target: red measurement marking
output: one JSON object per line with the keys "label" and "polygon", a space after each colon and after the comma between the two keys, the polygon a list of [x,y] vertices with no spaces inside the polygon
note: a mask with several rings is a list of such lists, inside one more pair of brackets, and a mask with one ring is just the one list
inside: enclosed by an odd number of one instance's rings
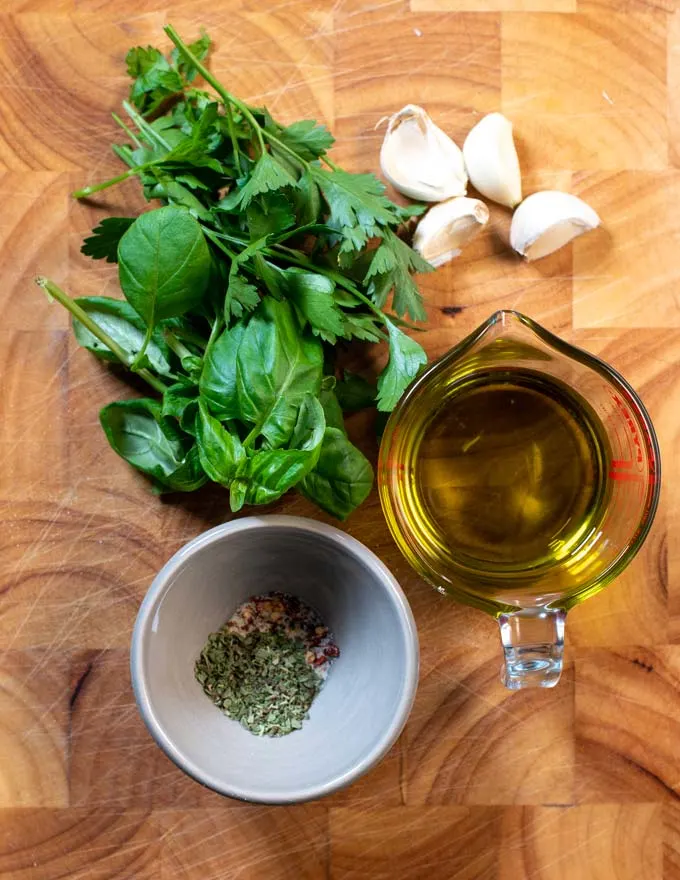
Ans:
{"label": "red measurement marking", "polygon": [[634,466],[632,460],[612,460],[611,464],[613,469],[614,468],[630,469]]}
{"label": "red measurement marking", "polygon": [[634,450],[637,464],[641,466],[644,459],[641,439],[636,425],[629,411],[617,395],[613,395],[613,399],[620,413],[623,417],[627,425],[631,440],[636,450]]}
{"label": "red measurement marking", "polygon": [[653,473],[647,478],[642,475],[611,470],[609,473],[609,478],[616,481],[641,483],[646,482],[652,484],[656,482],[656,477]]}

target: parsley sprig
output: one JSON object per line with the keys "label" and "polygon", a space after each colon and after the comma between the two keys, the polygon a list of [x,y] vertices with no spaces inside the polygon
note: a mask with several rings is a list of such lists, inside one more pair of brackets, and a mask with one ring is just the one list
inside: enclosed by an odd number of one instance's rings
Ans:
{"label": "parsley sprig", "polygon": [[[402,224],[423,209],[399,207],[386,197],[383,184],[372,174],[351,174],[337,167],[327,154],[334,141],[326,127],[310,119],[283,126],[263,108],[248,105],[226,89],[204,64],[212,43],[206,34],[187,45],[170,25],[164,29],[175,47],[168,56],[151,46],[132,48],[125,59],[133,81],[128,101],[122,103],[128,121],[113,115],[128,141],[112,148],[128,169],[110,179],[77,190],[75,198],[87,198],[127,179],[138,178],[146,198],[161,205],[138,217],[105,218],[85,240],[81,251],[90,257],[117,263],[124,301],[95,296],[73,300],[52,281],[38,279],[47,292],[72,312],[77,341],[101,358],[120,362],[143,378],[159,397],[115,402],[102,409],[100,420],[114,450],[152,478],[159,491],[191,491],[211,479],[229,488],[232,509],[273,501],[293,486],[332,514],[344,518],[367,496],[372,484],[372,467],[346,436],[340,401],[374,401],[379,410],[390,411],[427,359],[421,347],[403,331],[407,319],[424,321],[425,309],[411,274],[432,269],[400,236]],[[374,384],[336,371],[336,344],[355,339],[389,344],[389,362]],[[212,91],[195,86],[200,77]]]}

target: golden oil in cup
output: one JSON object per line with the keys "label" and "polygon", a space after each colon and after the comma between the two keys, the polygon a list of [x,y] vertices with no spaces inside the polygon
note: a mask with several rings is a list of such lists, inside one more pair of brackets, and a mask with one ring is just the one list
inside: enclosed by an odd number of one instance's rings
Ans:
{"label": "golden oil in cup", "polygon": [[658,444],[646,410],[629,384],[607,364],[555,336],[517,312],[498,312],[416,379],[388,420],[381,446],[378,476],[381,503],[392,534],[408,561],[441,592],[486,611],[498,620],[506,659],[502,678],[507,687],[553,686],[560,676],[566,611],[604,588],[625,568],[645,540],[658,505],[660,468]]}
{"label": "golden oil in cup", "polygon": [[[443,564],[453,557],[485,573],[518,569],[536,572],[550,566],[565,565],[571,550],[577,549],[592,525],[602,519],[607,496],[606,466],[610,458],[605,430],[588,405],[556,381],[525,369],[475,375],[459,384],[434,413],[429,408],[417,411],[410,427],[412,444],[410,490],[413,494],[410,528],[436,543]],[[479,590],[485,590],[482,576]]]}

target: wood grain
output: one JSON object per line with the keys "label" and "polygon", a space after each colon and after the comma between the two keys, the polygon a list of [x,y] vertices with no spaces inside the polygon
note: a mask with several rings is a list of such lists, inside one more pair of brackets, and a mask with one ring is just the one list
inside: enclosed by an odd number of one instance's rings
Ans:
{"label": "wood grain", "polygon": [[605,326],[631,328],[680,326],[680,295],[676,290],[680,277],[676,249],[680,234],[680,172],[668,171],[663,173],[639,172],[622,172],[612,175],[597,173],[577,176],[572,189],[607,219],[606,227],[574,243],[573,324],[578,328]]}
{"label": "wood grain", "polygon": [[9,809],[4,811],[0,832],[0,876],[5,880],[25,880],[67,877],[71,880],[117,880],[124,877],[147,880],[158,877],[159,823],[150,813],[129,810],[116,812],[94,809]]}
{"label": "wood grain", "polygon": [[377,880],[390,880],[395,877],[405,880],[419,880],[426,877],[432,880],[483,880],[497,876],[495,872],[502,820],[501,811],[491,808],[479,809],[460,807],[419,808],[405,807],[400,809],[377,810],[365,815],[352,810],[332,809],[330,815],[331,849],[330,877],[334,880],[362,880],[367,877]]}
{"label": "wood grain", "polygon": [[68,679],[69,669],[68,658],[63,656],[53,657],[50,652],[34,649],[25,652],[15,651],[5,652],[0,673],[0,753],[3,757],[3,770],[0,782],[0,807],[62,807],[68,805]]}
{"label": "wood grain", "polygon": [[596,9],[583,14],[571,15],[542,14],[506,15],[503,20],[503,73],[502,106],[531,145],[529,156],[531,167],[610,170],[666,169],[668,162],[668,145],[666,111],[666,54],[667,20],[665,14],[653,12],[621,14],[615,11]]}
{"label": "wood grain", "polygon": [[576,807],[530,807],[509,811],[505,817],[503,831],[503,854],[500,861],[499,880],[570,880],[576,876],[581,880],[654,880],[662,876],[663,845],[663,809],[659,803],[646,804],[612,804]]}
{"label": "wood grain", "polygon": [[575,664],[576,687],[575,706],[576,774],[577,798],[582,802],[659,802],[677,797],[680,783],[676,770],[676,746],[680,732],[680,648],[675,645],[655,648],[578,649]]}
{"label": "wood grain", "polygon": [[[211,6],[197,0],[3,0],[0,11],[0,377],[0,880],[498,880],[680,880],[680,282],[677,253],[680,236],[680,9],[677,0],[467,0],[227,0]],[[321,802],[290,808],[253,807],[221,798],[187,778],[156,747],[136,712],[129,679],[128,645],[135,614],[154,573],[188,538],[231,517],[223,491],[161,501],[109,448],[97,424],[98,407],[129,392],[117,373],[78,349],[69,337],[67,316],[32,287],[33,274],[49,274],[77,295],[117,293],[116,268],[91,262],[80,253],[81,238],[104,216],[137,213],[144,205],[134,184],[87,203],[72,202],[69,192],[120,169],[109,144],[120,139],[110,115],[126,94],[125,51],[135,43],[159,43],[167,20],[191,37],[204,25],[216,39],[213,68],[238,95],[265,103],[286,121],[313,115],[334,128],[336,160],[354,171],[377,170],[382,118],[408,102],[421,103],[458,142],[484,113],[502,109],[514,122],[526,193],[551,187],[581,194],[601,213],[605,227],[538,264],[524,264],[508,251],[509,211],[492,205],[490,227],[456,262],[421,280],[429,321],[421,338],[431,357],[441,355],[499,307],[521,309],[553,331],[610,362],[640,392],[657,428],[665,468],[662,500],[653,530],[639,555],[614,585],[570,614],[565,678],[555,691],[509,694],[498,683],[500,653],[494,620],[439,596],[411,570],[392,542],[375,494],[342,528],[372,548],[394,572],[411,602],[421,639],[423,673],[415,708],[403,735],[384,761],[356,785]],[[349,431],[374,461],[377,451],[373,421],[360,413],[349,420]],[[304,499],[290,496],[269,509],[332,522]],[[384,359],[384,352],[356,351],[356,367]]]}
{"label": "wood grain", "polygon": [[[27,175],[15,172],[0,172],[0,200],[3,206],[2,221],[0,228],[0,258],[3,268],[3,283],[0,292],[0,314],[3,330],[25,330],[33,325],[27,318],[39,304],[40,291],[30,289],[35,275],[64,276],[68,270],[68,240],[66,234],[68,190],[66,175],[50,171]],[[41,329],[67,328],[69,319],[62,309],[53,308],[44,317]]]}
{"label": "wood grain", "polygon": [[499,682],[499,658],[496,643],[489,639],[472,651],[468,646],[452,647],[443,652],[424,646],[419,698],[407,726],[407,769],[406,804],[411,805],[434,804],[459,804],[572,803],[574,799],[573,710],[574,698],[573,679],[568,665],[560,688],[548,693],[533,691],[511,694]]}
{"label": "wood grain", "polygon": [[242,880],[259,880],[265,876],[268,880],[325,880],[328,875],[328,812],[324,807],[313,805],[288,806],[275,810],[242,805],[187,811],[169,810],[159,814],[161,834],[170,842],[163,849],[160,871],[162,878],[184,877],[188,880],[217,880],[224,877],[238,877]]}

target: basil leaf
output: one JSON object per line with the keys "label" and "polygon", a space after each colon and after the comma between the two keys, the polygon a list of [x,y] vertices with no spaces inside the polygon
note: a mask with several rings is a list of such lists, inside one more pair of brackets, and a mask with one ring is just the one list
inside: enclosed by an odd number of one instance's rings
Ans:
{"label": "basil leaf", "polygon": [[243,506],[246,500],[246,497],[248,485],[247,480],[243,478],[237,478],[231,483],[230,490],[230,507],[233,512],[238,512]]}
{"label": "basil leaf", "polygon": [[173,430],[162,418],[161,405],[156,401],[148,398],[114,402],[104,407],[100,412],[100,421],[109,442],[115,452],[139,470],[152,477],[161,488],[180,491],[192,491],[207,481],[201,471],[194,456],[189,456],[189,450],[179,431]]}
{"label": "basil leaf", "polygon": [[343,411],[351,412],[374,406],[377,392],[376,386],[359,375],[345,371],[343,380],[337,383],[335,390],[339,404]]}
{"label": "basil leaf", "polygon": [[312,455],[309,451],[276,449],[257,452],[249,461],[247,487],[245,497],[246,503],[257,505],[270,503],[276,500],[300,481],[309,470]]}
{"label": "basil leaf", "polygon": [[237,352],[246,328],[245,322],[239,322],[223,332],[209,347],[204,357],[203,368],[199,382],[200,393],[209,404],[213,414],[221,421],[239,417],[240,412],[236,387],[236,362]]}
{"label": "basil leaf", "polygon": [[389,360],[386,367],[378,378],[378,410],[389,412],[394,408],[409,384],[416,376],[422,367],[427,361],[427,356],[420,345],[401,331],[389,320],[387,326],[389,337]]}
{"label": "basil leaf", "polygon": [[203,469],[210,479],[225,486],[229,486],[236,475],[240,464],[245,461],[245,451],[239,438],[230,432],[215,418],[211,416],[204,400],[200,400],[198,405],[197,434],[197,442],[200,460]]}
{"label": "basil leaf", "polygon": [[198,450],[197,446],[193,445],[188,451],[183,462],[173,473],[166,477],[160,487],[161,490],[189,492],[194,491],[206,484],[208,479],[201,466]]}
{"label": "basil leaf", "polygon": [[236,360],[236,387],[241,420],[256,426],[257,435],[263,435],[273,449],[285,445],[292,434],[303,397],[308,393],[318,395],[322,381],[323,355],[321,344],[317,340],[302,337],[288,302],[265,298],[252,314],[239,345]]}
{"label": "basil leaf", "polygon": [[319,397],[320,404],[323,408],[326,425],[330,427],[338,428],[345,434],[344,418],[343,412],[337,397],[333,390],[322,388]]}
{"label": "basil leaf", "polygon": [[265,450],[257,452],[249,459],[246,473],[248,478],[245,501],[251,504],[263,504],[275,501],[302,479],[317,463],[324,438],[325,420],[322,407],[317,398],[311,394],[306,394],[300,405],[296,422],[291,439],[291,448],[286,450]]}
{"label": "basil leaf", "polygon": [[343,431],[333,427],[327,427],[325,431],[319,459],[313,471],[306,476],[298,485],[298,490],[306,497],[327,512],[341,519],[345,519],[358,506],[363,502],[370,493],[373,483],[373,470],[371,464],[360,451],[352,444]]}
{"label": "basil leaf", "polygon": [[166,418],[173,417],[177,419],[182,430],[194,436],[196,432],[195,424],[198,407],[199,388],[194,382],[181,381],[171,386],[164,392],[162,402],[162,416]]}
{"label": "basil leaf", "polygon": [[[76,299],[77,303],[93,320],[104,331],[132,358],[137,355],[142,348],[145,339],[146,327],[136,312],[126,301],[103,297],[84,297]],[[165,342],[161,330],[157,329],[152,336],[145,353],[150,366],[161,375],[169,375],[172,371],[170,360],[170,350]],[[80,345],[104,360],[118,363],[118,358],[79,321],[74,317],[72,324],[74,335]]]}
{"label": "basil leaf", "polygon": [[290,448],[313,452],[317,455],[312,463],[315,464],[322,445],[326,423],[324,410],[318,398],[311,394],[305,394],[299,409],[295,426],[290,442]]}
{"label": "basil leaf", "polygon": [[173,205],[141,214],[122,237],[118,248],[120,285],[128,302],[143,319],[148,327],[152,327],[163,319],[179,316],[200,305],[209,281],[211,261],[209,249],[199,223],[186,211]]}

